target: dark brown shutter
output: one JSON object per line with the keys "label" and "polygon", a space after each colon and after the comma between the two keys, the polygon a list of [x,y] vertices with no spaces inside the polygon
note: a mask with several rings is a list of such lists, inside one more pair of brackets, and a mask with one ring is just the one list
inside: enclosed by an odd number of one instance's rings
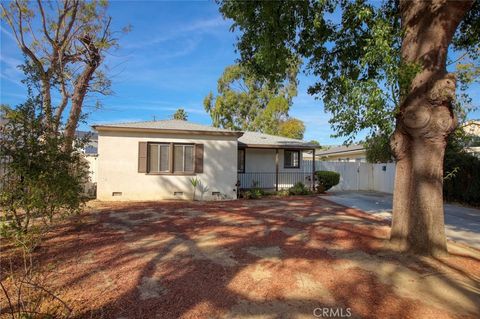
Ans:
{"label": "dark brown shutter", "polygon": [[204,145],[202,144],[195,144],[195,173],[203,173],[203,161]]}
{"label": "dark brown shutter", "polygon": [[147,142],[139,142],[138,162],[138,172],[141,173],[147,173],[147,149],[148,145]]}

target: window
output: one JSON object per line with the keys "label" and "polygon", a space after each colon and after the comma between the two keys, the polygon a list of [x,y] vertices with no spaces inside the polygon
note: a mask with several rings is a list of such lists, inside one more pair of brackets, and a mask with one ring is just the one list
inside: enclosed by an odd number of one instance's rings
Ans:
{"label": "window", "polygon": [[150,143],[148,145],[148,173],[166,173],[171,172],[170,155],[170,151],[171,145],[173,145],[173,173],[193,173],[194,169],[194,145],[173,144]]}
{"label": "window", "polygon": [[300,151],[296,150],[285,150],[284,153],[284,168],[299,168],[300,166]]}
{"label": "window", "polygon": [[243,173],[245,172],[245,150],[243,149],[239,149],[237,155],[238,153],[237,168],[238,172]]}
{"label": "window", "polygon": [[148,143],[148,172],[153,173],[168,172],[170,168],[169,157],[169,153],[170,145],[168,144]]}
{"label": "window", "polygon": [[174,173],[181,173],[186,172],[193,173],[194,169],[194,145],[180,145],[176,144],[178,145],[174,145]]}

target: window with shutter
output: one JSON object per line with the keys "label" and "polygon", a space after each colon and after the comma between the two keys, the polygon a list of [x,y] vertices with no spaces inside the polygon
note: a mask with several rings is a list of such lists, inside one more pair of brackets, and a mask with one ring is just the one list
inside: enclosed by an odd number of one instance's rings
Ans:
{"label": "window with shutter", "polygon": [[168,172],[170,167],[169,158],[170,144],[149,143],[148,148],[148,172],[153,173]]}

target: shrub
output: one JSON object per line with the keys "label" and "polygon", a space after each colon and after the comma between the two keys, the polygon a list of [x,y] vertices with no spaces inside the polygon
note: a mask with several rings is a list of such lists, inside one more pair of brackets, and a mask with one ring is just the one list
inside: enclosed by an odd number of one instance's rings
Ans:
{"label": "shrub", "polygon": [[285,197],[283,196],[287,196],[291,195],[289,193],[289,189],[282,189],[278,190],[275,194],[275,195]]}
{"label": "shrub", "polygon": [[258,199],[262,198],[265,194],[266,193],[262,190],[258,188],[253,188],[243,193],[243,198],[248,199]]}
{"label": "shrub", "polygon": [[312,193],[310,189],[305,186],[302,182],[297,182],[295,185],[288,190],[289,195],[308,195]]}
{"label": "shrub", "polygon": [[339,183],[340,179],[340,174],[336,172],[330,171],[316,171],[315,174],[317,182],[317,191],[321,193],[326,191],[328,190]]}
{"label": "shrub", "polygon": [[[2,210],[0,222],[0,231],[3,236],[24,242],[28,238],[27,233],[33,234],[42,232],[39,228],[45,228],[53,222],[55,218],[79,212],[86,199],[83,195],[83,186],[88,177],[87,165],[79,151],[70,151],[65,148],[66,138],[60,133],[53,132],[46,125],[42,116],[38,111],[38,101],[31,99],[14,109],[2,107],[2,115],[6,122],[0,128],[1,141],[0,146],[0,157],[4,162],[4,174],[0,178],[0,206]],[[82,145],[82,141],[76,141],[76,146]]]}
{"label": "shrub", "polygon": [[445,200],[459,202],[469,204],[475,206],[480,206],[480,159],[470,154],[463,152],[457,153],[449,153],[445,158],[445,162],[444,173],[445,175],[443,188]]}

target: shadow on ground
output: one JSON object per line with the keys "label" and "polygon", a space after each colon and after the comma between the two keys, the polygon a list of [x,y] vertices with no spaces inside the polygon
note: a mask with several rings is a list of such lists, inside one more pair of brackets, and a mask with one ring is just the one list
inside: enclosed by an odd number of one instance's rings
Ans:
{"label": "shadow on ground", "polygon": [[63,298],[74,308],[74,318],[313,318],[314,309],[326,307],[350,309],[354,318],[478,318],[480,314],[480,259],[477,251],[461,246],[451,246],[451,256],[439,259],[400,255],[383,248],[389,233],[389,223],[377,217],[315,197],[291,197],[277,200],[210,202],[98,203],[91,213],[79,220],[72,220],[52,232],[37,254],[42,266],[58,272],[56,284]]}

